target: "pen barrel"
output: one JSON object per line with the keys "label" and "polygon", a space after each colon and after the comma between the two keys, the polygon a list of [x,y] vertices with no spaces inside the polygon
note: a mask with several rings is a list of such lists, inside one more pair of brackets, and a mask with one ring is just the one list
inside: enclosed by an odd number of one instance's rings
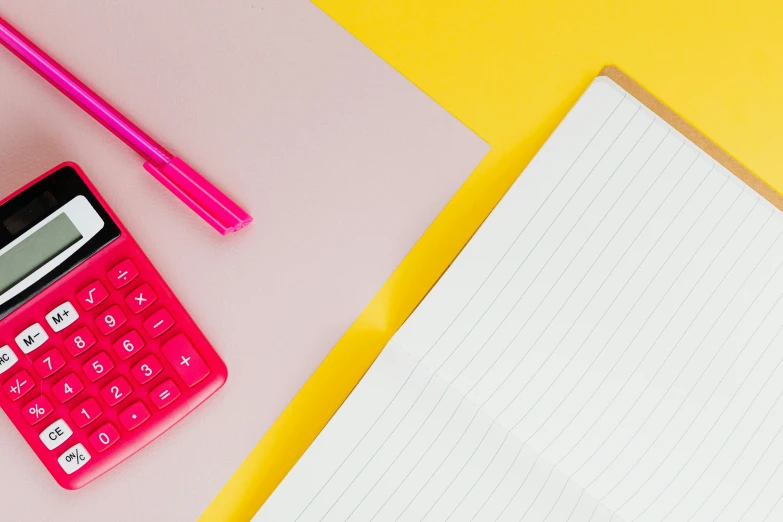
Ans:
{"label": "pen barrel", "polygon": [[161,166],[169,163],[173,156],[97,94],[71,74],[57,62],[18,31],[0,16],[0,43],[93,117],[147,160]]}

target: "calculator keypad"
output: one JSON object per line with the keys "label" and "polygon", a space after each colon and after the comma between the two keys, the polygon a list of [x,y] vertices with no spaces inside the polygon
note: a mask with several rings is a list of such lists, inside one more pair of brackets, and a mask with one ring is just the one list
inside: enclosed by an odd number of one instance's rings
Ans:
{"label": "calculator keypad", "polygon": [[172,415],[178,420],[198,403],[190,403],[194,389],[211,374],[212,370],[179,324],[181,305],[147,279],[137,263],[121,258],[103,276],[96,274],[64,297],[51,303],[39,317],[31,317],[9,346],[0,345],[0,383],[7,398],[19,414],[43,451],[51,451],[51,462],[68,476],[115,453],[127,452],[128,443],[143,435],[149,426],[159,430],[160,423],[151,420]]}

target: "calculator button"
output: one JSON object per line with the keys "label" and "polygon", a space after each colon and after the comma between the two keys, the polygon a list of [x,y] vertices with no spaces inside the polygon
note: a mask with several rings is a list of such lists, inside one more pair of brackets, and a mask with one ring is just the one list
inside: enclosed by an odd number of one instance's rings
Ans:
{"label": "calculator button", "polygon": [[64,345],[70,354],[75,357],[80,355],[96,344],[97,339],[87,326],[79,329],[65,340]]}
{"label": "calculator button", "polygon": [[162,346],[161,350],[168,361],[173,367],[188,387],[192,387],[201,381],[209,375],[210,370],[191,343],[184,334],[179,334]]}
{"label": "calculator button", "polygon": [[139,272],[133,263],[128,258],[111,269],[107,275],[108,279],[117,290],[125,286],[138,276]]}
{"label": "calculator button", "polygon": [[139,362],[139,363],[132,368],[131,373],[136,381],[140,384],[145,384],[158,375],[163,369],[161,364],[157,357],[153,354],[150,354]]}
{"label": "calculator button", "polygon": [[104,301],[109,295],[108,291],[100,281],[97,280],[81,290],[77,294],[77,300],[84,310],[90,310]]}
{"label": "calculator button", "polygon": [[9,346],[0,347],[0,375],[6,372],[18,362],[18,357]]}
{"label": "calculator button", "polygon": [[96,431],[89,437],[89,441],[92,447],[99,453],[103,452],[120,439],[120,435],[115,426],[111,423],[107,423]]}
{"label": "calculator button", "polygon": [[63,419],[59,419],[50,425],[39,435],[40,439],[49,450],[55,449],[63,444],[73,435],[73,431]]}
{"label": "calculator button", "polygon": [[106,375],[115,367],[114,363],[106,352],[101,352],[93,357],[86,363],[82,367],[84,373],[88,380],[95,382]]}
{"label": "calculator button", "polygon": [[16,401],[25,395],[35,387],[35,383],[28,371],[22,370],[4,384],[4,389],[6,394],[12,401]]}
{"label": "calculator button", "polygon": [[47,314],[46,319],[49,325],[54,332],[60,332],[78,320],[79,314],[70,302],[66,301]]}
{"label": "calculator button", "polygon": [[35,323],[26,329],[14,339],[24,354],[28,354],[35,350],[48,340],[49,337],[43,328],[39,323]]}
{"label": "calculator button", "polygon": [[129,396],[133,390],[131,386],[125,377],[121,376],[116,378],[107,385],[101,390],[101,395],[105,402],[110,406],[114,406]]}
{"label": "calculator button", "polygon": [[119,414],[119,420],[128,431],[131,431],[139,426],[150,418],[150,413],[146,406],[141,401],[137,401]]}
{"label": "calculator button", "polygon": [[82,443],[79,443],[69,449],[58,458],[58,462],[66,474],[70,475],[79,470],[90,461],[91,456]]}
{"label": "calculator button", "polygon": [[161,309],[148,318],[143,324],[144,327],[148,334],[153,338],[159,337],[161,335],[171,328],[175,323],[169,312],[165,309]]}
{"label": "calculator button", "polygon": [[99,404],[93,397],[76,406],[69,414],[79,428],[83,428],[88,425],[102,415],[103,411]]}
{"label": "calculator button", "polygon": [[64,358],[57,349],[51,349],[35,361],[34,366],[38,374],[44,379],[49,377],[65,366],[66,362]]}
{"label": "calculator button", "polygon": [[148,284],[144,284],[128,295],[125,300],[129,308],[134,314],[138,314],[145,310],[157,300],[157,296]]}
{"label": "calculator button", "polygon": [[159,410],[164,408],[175,400],[180,396],[180,391],[172,380],[170,379],[155,388],[150,392],[150,398],[152,402]]}
{"label": "calculator button", "polygon": [[145,342],[137,331],[134,330],[120,337],[113,345],[114,350],[120,359],[124,360],[129,358],[145,346]]}
{"label": "calculator button", "polygon": [[52,388],[52,393],[59,402],[65,403],[72,399],[82,391],[84,390],[84,386],[81,380],[73,372],[56,383]]}
{"label": "calculator button", "polygon": [[36,424],[51,414],[54,409],[50,401],[45,396],[41,395],[32,401],[26,404],[22,409],[22,413],[27,422],[31,425],[35,425]]}
{"label": "calculator button", "polygon": [[104,335],[109,335],[123,325],[127,319],[124,313],[119,306],[115,305],[96,317],[96,324],[100,332]]}

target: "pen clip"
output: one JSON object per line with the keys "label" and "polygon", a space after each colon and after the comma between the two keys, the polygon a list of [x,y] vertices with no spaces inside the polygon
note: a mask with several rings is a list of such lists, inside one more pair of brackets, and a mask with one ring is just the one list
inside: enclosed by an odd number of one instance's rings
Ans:
{"label": "pen clip", "polygon": [[161,168],[149,162],[144,163],[144,168],[188,206],[223,235],[235,232],[243,228],[252,222],[253,218],[213,185],[205,178],[179,158],[174,157],[171,161]]}

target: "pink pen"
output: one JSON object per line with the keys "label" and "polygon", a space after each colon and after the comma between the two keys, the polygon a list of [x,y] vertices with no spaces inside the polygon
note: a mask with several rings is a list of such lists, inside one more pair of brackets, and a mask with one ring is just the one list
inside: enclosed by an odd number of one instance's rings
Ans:
{"label": "pink pen", "polygon": [[145,159],[144,168],[194,211],[223,235],[237,231],[252,222],[253,218],[184,161],[168,152],[129,120],[60,65],[0,17],[0,42],[19,58],[112,132]]}

